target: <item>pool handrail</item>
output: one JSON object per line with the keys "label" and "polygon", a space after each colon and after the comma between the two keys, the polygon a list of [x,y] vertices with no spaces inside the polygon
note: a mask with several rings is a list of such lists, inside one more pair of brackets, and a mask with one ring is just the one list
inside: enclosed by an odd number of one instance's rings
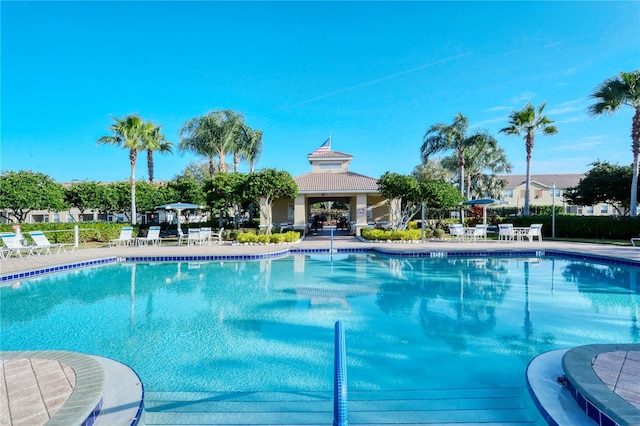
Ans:
{"label": "pool handrail", "polygon": [[347,375],[346,362],[345,339],[344,331],[342,326],[342,322],[339,320],[335,322],[334,375],[334,415],[333,426],[348,426],[347,391]]}

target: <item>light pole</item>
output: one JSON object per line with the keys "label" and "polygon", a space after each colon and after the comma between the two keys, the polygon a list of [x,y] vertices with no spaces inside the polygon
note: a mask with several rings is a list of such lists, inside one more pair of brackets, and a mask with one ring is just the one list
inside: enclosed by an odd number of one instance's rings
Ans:
{"label": "light pole", "polygon": [[552,239],[555,239],[555,190],[555,181],[552,186]]}

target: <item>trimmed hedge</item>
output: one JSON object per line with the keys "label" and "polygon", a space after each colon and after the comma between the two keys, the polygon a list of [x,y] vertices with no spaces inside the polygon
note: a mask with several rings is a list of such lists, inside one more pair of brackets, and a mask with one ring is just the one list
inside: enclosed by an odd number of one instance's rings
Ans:
{"label": "trimmed hedge", "polygon": [[[628,240],[631,238],[640,236],[640,218],[600,216],[582,216],[560,215],[555,218],[555,234],[556,238],[574,238]],[[529,217],[523,217],[503,218],[500,223],[513,223],[516,227],[525,226],[529,226],[534,223],[543,223],[542,229],[543,237],[550,238],[552,235],[552,216],[531,216]]]}
{"label": "trimmed hedge", "polygon": [[239,243],[253,243],[266,244],[270,243],[274,244],[283,243],[292,243],[298,241],[300,238],[300,233],[293,231],[283,233],[279,234],[257,234],[253,232],[248,232],[242,233],[237,235],[236,240]]}

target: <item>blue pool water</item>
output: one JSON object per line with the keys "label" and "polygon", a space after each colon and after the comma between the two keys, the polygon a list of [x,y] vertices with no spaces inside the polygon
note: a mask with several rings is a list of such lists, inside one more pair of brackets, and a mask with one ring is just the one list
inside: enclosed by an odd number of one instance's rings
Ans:
{"label": "blue pool water", "polygon": [[333,324],[342,319],[346,334],[349,390],[523,387],[525,366],[535,355],[548,350],[594,343],[640,343],[640,294],[639,269],[549,258],[437,259],[401,259],[354,253],[329,260],[326,255],[296,255],[274,260],[188,263],[130,263],[110,265],[43,277],[0,288],[2,350],[67,350],[110,357],[130,366],[140,375],[147,391],[332,390]]}

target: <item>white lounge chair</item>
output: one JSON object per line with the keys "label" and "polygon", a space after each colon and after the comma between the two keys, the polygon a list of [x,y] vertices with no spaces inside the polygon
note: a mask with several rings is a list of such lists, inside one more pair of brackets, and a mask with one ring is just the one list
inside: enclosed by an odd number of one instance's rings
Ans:
{"label": "white lounge chair", "polygon": [[13,253],[19,257],[23,257],[23,251],[28,256],[33,254],[34,246],[24,246],[17,235],[13,233],[5,233],[0,235],[0,239],[1,238],[6,248],[4,251],[3,255],[5,259],[9,259]]}
{"label": "white lounge chair", "polygon": [[542,241],[542,234],[541,232],[542,224],[531,224],[528,231],[525,235],[529,240],[530,243],[531,242],[532,242],[536,236],[538,239],[538,241]]}
{"label": "white lounge chair", "polygon": [[462,224],[451,224],[453,225],[449,225],[449,231],[450,235],[456,239],[456,241],[462,241],[465,237],[465,232],[464,228]]}
{"label": "white lounge chair", "polygon": [[53,254],[51,250],[55,250],[55,254],[57,255],[64,249],[65,254],[68,250],[64,247],[71,247],[70,251],[72,252],[75,248],[75,244],[51,243],[46,236],[42,231],[33,231],[29,233],[32,239],[35,244],[34,251],[38,254]]}
{"label": "white lounge chair", "polygon": [[513,226],[513,224],[499,224],[498,227],[499,231],[498,236],[499,241],[513,241],[515,238],[515,234]]}
{"label": "white lounge chair", "polygon": [[132,244],[133,240],[133,227],[123,227],[120,231],[120,236],[115,239],[109,240],[109,247],[113,247],[119,245],[126,246]]}
{"label": "white lounge chair", "polygon": [[137,245],[148,245],[149,242],[151,242],[153,246],[159,245],[161,244],[160,233],[160,226],[152,226],[148,228],[147,236],[143,237],[137,237],[136,240]]}
{"label": "white lounge chair", "polygon": [[635,242],[640,242],[640,238],[638,237],[633,237],[635,238],[631,238],[631,242],[632,246],[636,247],[640,247],[640,245],[636,246]]}

